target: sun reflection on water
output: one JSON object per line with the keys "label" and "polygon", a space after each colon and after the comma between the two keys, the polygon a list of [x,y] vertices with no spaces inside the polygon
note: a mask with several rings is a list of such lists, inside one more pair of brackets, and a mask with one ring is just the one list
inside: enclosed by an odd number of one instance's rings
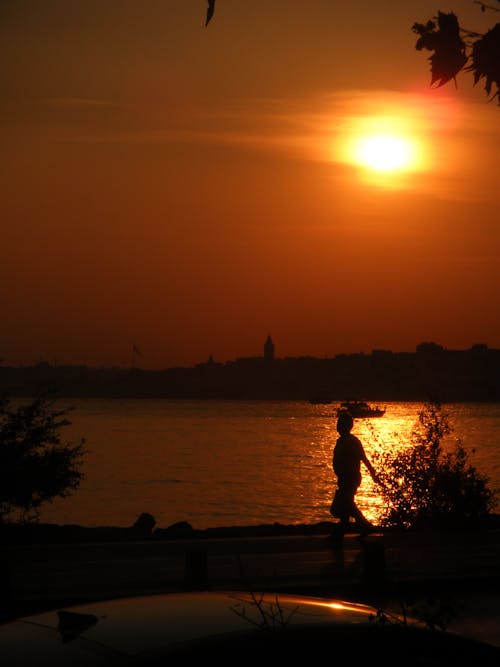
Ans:
{"label": "sun reflection on water", "polygon": [[[382,417],[372,418],[355,418],[352,433],[360,439],[368,457],[376,468],[375,453],[385,451],[395,451],[400,448],[408,447],[411,442],[411,434],[416,424],[421,404],[410,405],[407,403],[399,405],[391,403],[390,408]],[[383,510],[383,501],[377,486],[362,463],[362,482],[356,495],[356,503],[369,521],[378,526]],[[318,455],[328,456],[330,484],[334,490],[336,484],[336,478],[331,469],[331,461],[335,442],[338,436],[335,428],[336,422],[336,408],[331,412],[332,418],[328,426],[324,429],[320,443],[316,444]]]}
{"label": "sun reflection on water", "polygon": [[[395,453],[399,450],[410,447],[414,442],[412,434],[418,424],[418,416],[424,404],[415,404],[412,411],[408,411],[408,404],[402,404],[393,403],[384,416],[373,419],[355,419],[354,427],[352,432],[362,441],[366,454],[377,468],[377,452],[382,453],[390,451]],[[441,414],[447,421],[450,427],[450,433],[442,438],[441,445],[444,451],[452,451],[458,441],[465,446],[469,459],[470,464],[485,472],[487,468],[488,452],[482,446],[477,452],[475,448],[480,442],[474,443],[474,429],[472,424],[468,425],[465,416],[466,412],[465,407],[453,404],[441,407]],[[362,464],[362,483],[356,496],[356,502],[368,520],[378,526],[384,509],[384,502],[377,487]]]}

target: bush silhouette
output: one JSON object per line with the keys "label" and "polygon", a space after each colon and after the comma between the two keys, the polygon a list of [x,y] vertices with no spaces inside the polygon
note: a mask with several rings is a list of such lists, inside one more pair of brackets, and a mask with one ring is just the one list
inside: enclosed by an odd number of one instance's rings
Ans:
{"label": "bush silhouette", "polygon": [[399,449],[395,452],[378,452],[374,455],[381,484],[381,494],[386,504],[385,513],[381,520],[384,525],[403,528],[427,527],[442,528],[473,526],[480,525],[489,515],[496,504],[497,491],[491,490],[488,486],[489,479],[468,462],[468,454],[458,440],[452,451],[445,452],[442,445],[443,438],[452,432],[448,419],[443,413],[438,403],[426,403],[420,412],[417,424],[412,433],[410,446]]}
{"label": "bush silhouette", "polygon": [[10,520],[29,521],[38,521],[41,505],[57,497],[66,497],[78,487],[83,476],[79,468],[84,452],[84,439],[77,444],[62,443],[59,429],[71,424],[65,417],[67,411],[54,409],[54,402],[41,395],[28,404],[14,408],[7,398],[0,399],[0,523]]}

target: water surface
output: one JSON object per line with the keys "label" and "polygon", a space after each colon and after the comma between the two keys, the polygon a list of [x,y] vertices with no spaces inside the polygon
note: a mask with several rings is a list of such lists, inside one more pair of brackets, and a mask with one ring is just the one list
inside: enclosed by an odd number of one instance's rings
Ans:
{"label": "water surface", "polygon": [[[321,405],[289,401],[190,401],[155,399],[69,399],[60,401],[60,407],[71,407],[69,418],[72,424],[61,432],[66,440],[86,439],[87,449],[83,467],[85,477],[79,489],[69,498],[56,500],[42,511],[41,521],[99,526],[130,526],[141,512],[151,512],[161,528],[184,519],[197,529],[231,525],[255,525],[263,523],[314,523],[331,519],[328,511],[335,483],[330,461],[336,437],[335,420],[337,404]],[[469,453],[470,462],[490,477],[490,486],[500,487],[500,404],[449,404],[444,406],[454,430],[449,446],[459,437]],[[386,414],[380,418],[355,420],[353,432],[361,438],[369,456],[375,446],[390,448],[405,446],[422,407],[420,403],[386,403]],[[359,506],[375,521],[380,501],[376,489],[366,471],[358,495]]]}

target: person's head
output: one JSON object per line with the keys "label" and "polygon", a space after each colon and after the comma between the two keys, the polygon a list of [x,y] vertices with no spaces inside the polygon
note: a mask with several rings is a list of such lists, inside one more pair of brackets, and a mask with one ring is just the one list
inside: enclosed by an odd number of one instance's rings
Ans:
{"label": "person's head", "polygon": [[348,410],[342,410],[338,412],[337,425],[336,427],[339,434],[344,435],[348,434],[351,430],[353,426],[353,419],[351,415]]}

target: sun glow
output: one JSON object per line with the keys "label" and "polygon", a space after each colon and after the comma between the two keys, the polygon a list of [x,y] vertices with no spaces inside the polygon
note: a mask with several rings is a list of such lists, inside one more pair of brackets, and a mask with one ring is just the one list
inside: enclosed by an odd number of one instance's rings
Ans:
{"label": "sun glow", "polygon": [[385,113],[364,111],[345,116],[336,130],[335,151],[335,160],[346,163],[357,169],[360,178],[370,184],[385,188],[411,187],[414,174],[429,169],[429,153],[422,121],[417,112],[410,108],[401,107]]}

